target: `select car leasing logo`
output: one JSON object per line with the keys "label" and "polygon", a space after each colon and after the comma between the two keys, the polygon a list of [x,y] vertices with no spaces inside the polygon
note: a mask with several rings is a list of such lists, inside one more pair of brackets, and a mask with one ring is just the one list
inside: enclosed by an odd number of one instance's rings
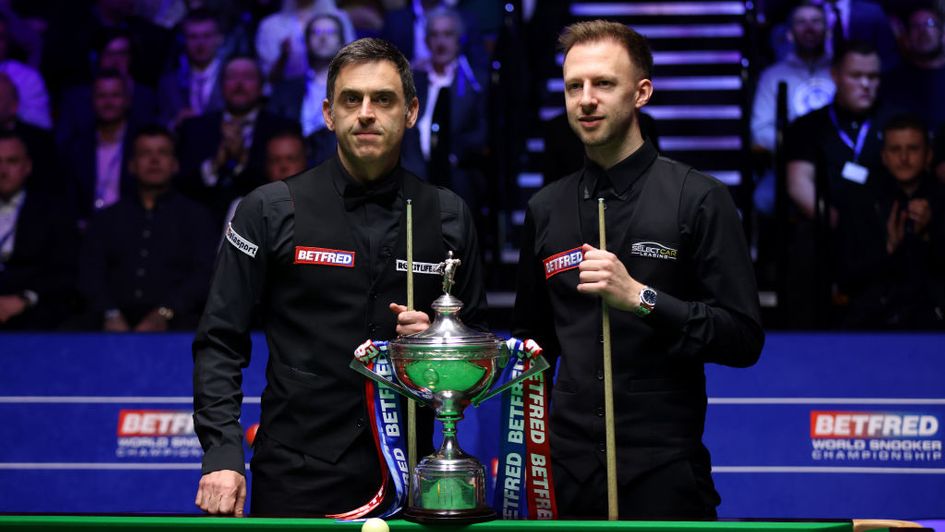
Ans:
{"label": "select car leasing logo", "polygon": [[644,241],[631,244],[631,255],[635,255],[650,258],[654,258],[666,260],[677,260],[678,251],[663,244],[651,241]]}
{"label": "select car leasing logo", "polygon": [[891,464],[940,465],[943,461],[943,441],[935,437],[939,435],[940,423],[938,415],[924,412],[830,411],[810,411],[809,432],[811,444],[811,460],[820,463],[826,462],[847,465]]}

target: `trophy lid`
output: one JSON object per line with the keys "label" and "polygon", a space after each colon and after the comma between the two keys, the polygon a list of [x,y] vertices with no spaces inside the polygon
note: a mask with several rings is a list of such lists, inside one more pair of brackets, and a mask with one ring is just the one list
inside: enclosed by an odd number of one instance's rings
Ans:
{"label": "trophy lid", "polygon": [[467,327],[459,318],[458,314],[463,305],[462,301],[449,293],[454,283],[455,270],[462,261],[453,258],[451,250],[447,259],[439,265],[444,277],[443,284],[444,293],[431,304],[435,314],[433,322],[429,328],[419,333],[400,337],[390,342],[393,346],[408,350],[419,349],[426,350],[437,347],[443,347],[451,350],[483,350],[496,349],[501,342],[496,336],[488,332],[483,332]]}

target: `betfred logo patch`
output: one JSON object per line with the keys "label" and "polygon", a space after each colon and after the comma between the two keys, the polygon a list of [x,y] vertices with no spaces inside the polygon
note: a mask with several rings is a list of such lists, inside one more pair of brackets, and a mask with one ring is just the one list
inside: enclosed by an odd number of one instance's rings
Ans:
{"label": "betfred logo patch", "polygon": [[355,264],[355,251],[349,251],[314,247],[296,246],[294,264],[301,264],[331,266],[353,268]]}
{"label": "betfred logo patch", "polygon": [[130,410],[122,409],[119,413],[117,436],[122,437],[149,436],[172,436],[193,434],[193,419],[190,412],[182,411],[148,410]]}
{"label": "betfred logo patch", "polygon": [[891,438],[932,437],[938,432],[939,422],[937,416],[924,414],[907,414],[891,412],[812,411],[810,415],[810,438]]}
{"label": "betfred logo patch", "polygon": [[572,249],[555,254],[543,260],[546,278],[548,279],[558,274],[578,267],[583,259],[583,254],[580,247]]}

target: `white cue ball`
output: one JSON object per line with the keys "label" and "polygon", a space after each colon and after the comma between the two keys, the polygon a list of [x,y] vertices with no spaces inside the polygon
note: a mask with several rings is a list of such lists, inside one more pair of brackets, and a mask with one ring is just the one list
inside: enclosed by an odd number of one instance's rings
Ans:
{"label": "white cue ball", "polygon": [[389,527],[387,523],[383,519],[375,518],[371,518],[366,520],[363,524],[361,528],[361,532],[389,532]]}

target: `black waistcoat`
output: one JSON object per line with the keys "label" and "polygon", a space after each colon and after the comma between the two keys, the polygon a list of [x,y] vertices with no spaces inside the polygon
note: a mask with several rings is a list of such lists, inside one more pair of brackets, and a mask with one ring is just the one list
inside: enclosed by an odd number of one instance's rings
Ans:
{"label": "black waistcoat", "polygon": [[[669,347],[678,331],[662,333],[649,322],[626,311],[610,310],[614,383],[615,419],[619,481],[626,482],[646,470],[685,456],[692,457],[705,453],[701,441],[706,404],[703,363],[669,355]],[[604,440],[601,299],[576,292],[580,272],[575,266],[545,279],[562,356],[552,400],[552,445],[556,459],[580,479],[604,464]],[[684,300],[698,299],[686,238],[680,231],[680,208],[682,188],[690,167],[659,157],[634,186],[642,188],[628,219],[617,221],[607,215],[607,250],[616,254],[636,280]],[[535,214],[536,228],[535,254],[542,261],[583,244],[579,206],[580,172],[562,180],[545,201],[547,212]],[[631,254],[633,245],[643,242],[657,242],[677,251],[675,261]],[[598,234],[595,226],[589,233]]]}
{"label": "black waistcoat", "polygon": [[[392,252],[381,257],[367,257],[347,225],[343,202],[332,183],[329,162],[286,181],[294,204],[295,225],[292,262],[269,265],[267,332],[270,356],[267,368],[267,385],[262,397],[262,430],[270,437],[305,454],[334,462],[363,433],[371,420],[367,420],[364,393],[364,378],[349,368],[355,348],[367,339],[394,339],[397,320],[387,306],[391,302],[406,304],[406,271],[396,269],[396,259],[406,259],[406,211],[404,207]],[[440,263],[445,257],[437,190],[404,171],[402,197],[413,200],[414,258],[416,262]],[[414,274],[415,305],[432,316],[429,305],[441,292],[441,276]],[[381,274],[371,281],[372,265],[377,261],[386,262]],[[334,257],[300,247],[333,250]],[[340,265],[315,264],[311,262],[336,262]],[[340,252],[354,253],[343,257]]]}

